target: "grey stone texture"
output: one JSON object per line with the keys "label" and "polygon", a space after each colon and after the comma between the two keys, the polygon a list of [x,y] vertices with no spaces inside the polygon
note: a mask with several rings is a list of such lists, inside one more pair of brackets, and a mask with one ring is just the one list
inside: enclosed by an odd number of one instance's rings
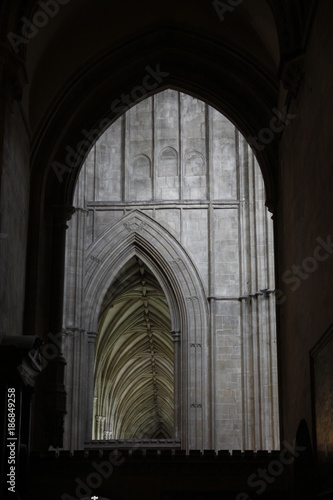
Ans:
{"label": "grey stone texture", "polygon": [[[30,174],[29,157],[30,151],[29,138],[19,106],[16,102],[11,105],[5,104],[5,111],[6,127],[3,142],[3,158],[2,163],[0,221],[1,230],[0,237],[0,340],[5,335],[21,335],[23,327],[23,316],[25,289],[26,256],[29,204]],[[15,303],[15,314],[13,309]]]}
{"label": "grey stone texture", "polygon": [[[278,412],[273,242],[273,223],[265,206],[265,189],[260,169],[249,146],[231,122],[202,101],[173,90],[166,90],[137,104],[118,119],[97,141],[84,163],[77,184],[74,203],[77,209],[69,224],[67,239],[64,326],[68,339],[65,344],[67,390],[76,396],[66,418],[65,446],[75,449],[82,448],[85,440],[110,434],[110,423],[101,409],[112,406],[112,401],[103,401],[103,377],[95,380],[95,389],[87,380],[92,381],[100,362],[98,355],[93,363],[94,339],[88,344],[88,332],[96,332],[97,353],[100,340],[99,317],[102,305],[117,273],[134,256],[143,259],[159,281],[169,303],[172,331],[180,331],[180,345],[174,344],[174,387],[175,433],[185,449],[276,449],[279,445],[279,421]],[[84,407],[88,407],[88,417],[83,424]]]}

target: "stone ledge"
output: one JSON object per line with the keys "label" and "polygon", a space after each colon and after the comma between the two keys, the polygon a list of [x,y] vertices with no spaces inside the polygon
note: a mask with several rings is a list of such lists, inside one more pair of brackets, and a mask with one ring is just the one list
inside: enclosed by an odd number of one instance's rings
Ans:
{"label": "stone ledge", "polygon": [[138,448],[143,449],[147,449],[151,448],[155,449],[176,448],[180,448],[180,440],[166,439],[147,439],[135,440],[123,439],[125,440],[117,439],[112,440],[103,440],[89,441],[85,442],[85,450],[89,450],[118,449],[125,449],[134,450]]}
{"label": "stone ledge", "polygon": [[73,462],[83,459],[85,460],[108,457],[111,452],[117,452],[125,458],[134,459],[145,459],[165,457],[172,459],[179,458],[186,460],[195,460],[198,458],[205,461],[213,460],[248,463],[253,462],[268,463],[273,460],[278,460],[281,450],[274,450],[270,452],[266,450],[257,450],[259,451],[247,450],[243,451],[239,450],[220,450],[216,452],[215,450],[189,450],[188,454],[186,450],[180,449],[180,442],[176,447],[170,443],[165,446],[148,443],[130,447],[127,442],[121,447],[121,441],[114,445],[109,442],[100,442],[102,446],[97,446],[80,450],[71,451],[67,450],[35,451],[31,453],[31,459],[36,461],[41,460],[49,461],[56,460],[69,460]]}

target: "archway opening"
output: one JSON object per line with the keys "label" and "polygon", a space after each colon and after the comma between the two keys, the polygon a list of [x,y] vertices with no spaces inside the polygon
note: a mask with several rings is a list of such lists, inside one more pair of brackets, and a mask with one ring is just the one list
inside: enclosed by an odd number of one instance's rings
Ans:
{"label": "archway opening", "polygon": [[119,272],[113,281],[105,296],[100,315],[95,357],[93,439],[170,439],[174,437],[174,357],[169,307],[161,286],[151,270],[137,257],[132,257]]}
{"label": "archway opening", "polygon": [[[128,361],[135,344],[133,338],[126,352],[125,336],[118,340],[118,322],[124,327],[134,321],[133,331],[139,327],[133,319],[139,310],[139,302],[131,321],[127,313],[131,311],[122,285],[144,261],[152,284],[158,279],[168,299],[172,321],[174,356],[174,435],[184,449],[274,449],[279,447],[279,426],[274,277],[273,223],[266,207],[265,185],[259,165],[247,141],[227,118],[203,101],[173,89],[168,89],[147,98],[131,108],[110,126],[97,141],[85,161],[77,183],[74,199],[76,211],[70,223],[67,251],[68,273],[66,283],[65,329],[67,334],[67,391],[79,384],[86,373],[81,359],[77,368],[76,350],[87,351],[89,361],[87,391],[80,394],[80,406],[88,408],[86,425],[80,433],[72,436],[74,424],[82,418],[78,406],[73,403],[68,412],[66,436],[83,447],[92,439],[111,439],[172,436],[172,404],[165,404],[163,419],[152,418],[152,407],[145,398],[154,383],[152,373],[140,382],[141,399],[130,398],[137,366],[153,367],[151,355],[135,364]],[[170,382],[162,386],[172,402]],[[125,363],[117,372],[118,351]],[[128,388],[118,382],[118,378],[129,382]],[[105,359],[107,351],[114,362]],[[175,308],[179,319],[174,320]]]}

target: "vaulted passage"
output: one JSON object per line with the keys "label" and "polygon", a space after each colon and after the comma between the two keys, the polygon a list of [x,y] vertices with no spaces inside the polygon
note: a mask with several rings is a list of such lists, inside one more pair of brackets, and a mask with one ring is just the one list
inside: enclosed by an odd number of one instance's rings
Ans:
{"label": "vaulted passage", "polygon": [[103,303],[99,320],[99,333],[96,345],[95,370],[95,398],[93,432],[93,439],[161,439],[172,438],[174,433],[174,357],[168,304],[159,282],[146,265],[138,257],[132,257],[117,275],[110,288]]}

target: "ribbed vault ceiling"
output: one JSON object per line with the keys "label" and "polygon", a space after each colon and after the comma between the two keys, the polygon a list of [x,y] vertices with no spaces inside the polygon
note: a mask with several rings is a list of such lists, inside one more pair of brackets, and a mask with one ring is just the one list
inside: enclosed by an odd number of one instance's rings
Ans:
{"label": "ribbed vault ceiling", "polygon": [[118,274],[109,289],[101,311],[99,323],[99,333],[96,347],[95,370],[95,394],[97,398],[96,415],[106,416],[105,429],[111,431],[113,439],[172,438],[174,433],[174,393],[173,346],[171,334],[170,315],[166,298],[158,281],[146,265],[138,258],[132,257]]}

